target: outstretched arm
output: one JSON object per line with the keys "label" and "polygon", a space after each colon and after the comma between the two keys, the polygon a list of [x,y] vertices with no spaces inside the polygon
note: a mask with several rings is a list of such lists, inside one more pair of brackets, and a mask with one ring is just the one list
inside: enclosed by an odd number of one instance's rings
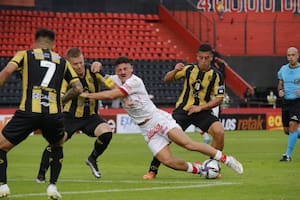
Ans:
{"label": "outstretched arm", "polygon": [[116,89],[108,90],[96,93],[85,93],[87,92],[81,93],[81,95],[80,96],[85,98],[89,98],[101,100],[111,100],[124,97],[127,96],[118,88],[114,88]]}
{"label": "outstretched arm", "polygon": [[165,75],[164,80],[165,82],[169,82],[173,81],[177,72],[182,70],[184,68],[184,64],[182,63],[177,63],[172,71],[170,71]]}

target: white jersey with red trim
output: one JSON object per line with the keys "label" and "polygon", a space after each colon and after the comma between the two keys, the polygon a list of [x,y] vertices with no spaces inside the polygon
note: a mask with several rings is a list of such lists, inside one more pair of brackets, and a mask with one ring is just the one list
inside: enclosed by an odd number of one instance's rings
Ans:
{"label": "white jersey with red trim", "polygon": [[120,91],[124,94],[126,98],[123,98],[122,100],[125,106],[124,107],[130,117],[134,120],[136,124],[139,124],[143,122],[147,119],[151,119],[157,111],[158,110],[156,106],[154,104],[149,97],[148,93],[143,82],[140,78],[133,74],[130,78],[126,80],[124,84],[123,84],[119,87]]}

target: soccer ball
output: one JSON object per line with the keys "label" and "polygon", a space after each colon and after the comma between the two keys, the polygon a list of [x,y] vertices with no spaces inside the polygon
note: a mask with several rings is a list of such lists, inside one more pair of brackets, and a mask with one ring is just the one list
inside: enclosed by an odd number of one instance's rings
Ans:
{"label": "soccer ball", "polygon": [[202,175],[207,179],[215,179],[220,177],[221,166],[220,165],[218,161],[214,159],[208,159],[203,162],[201,170]]}

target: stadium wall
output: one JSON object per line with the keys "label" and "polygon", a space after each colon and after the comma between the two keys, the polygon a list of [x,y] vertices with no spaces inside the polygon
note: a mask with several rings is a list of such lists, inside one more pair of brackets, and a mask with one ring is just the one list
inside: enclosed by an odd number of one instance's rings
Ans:
{"label": "stadium wall", "polygon": [[99,1],[91,0],[35,0],[34,4],[24,3],[20,3],[16,4],[15,1],[11,1],[5,0],[7,1],[0,1],[0,6],[2,5],[3,8],[8,8],[15,9],[19,8],[24,9],[33,9],[46,11],[67,12],[114,12],[127,13],[150,14],[158,14],[158,6],[160,2],[159,0],[125,0],[127,1],[121,0],[97,0]]}
{"label": "stadium wall", "polygon": [[[281,113],[280,109],[268,108],[227,108],[223,109],[221,114],[220,119],[226,131],[243,130],[282,130]],[[125,110],[121,109],[100,109],[99,112],[108,122],[115,133],[120,134],[136,133],[139,132],[139,128],[130,117],[126,114]],[[16,109],[11,108],[9,109],[0,109],[0,131],[11,118]],[[195,126],[190,126],[187,130],[187,132],[194,132]],[[172,112],[173,108],[164,108],[162,109],[168,112]],[[39,134],[39,131],[35,132]]]}
{"label": "stadium wall", "polygon": [[233,70],[245,79],[248,83],[254,87],[258,88],[262,88],[277,87],[277,73],[279,69],[282,65],[287,63],[287,58],[280,56],[225,56],[224,58]]}

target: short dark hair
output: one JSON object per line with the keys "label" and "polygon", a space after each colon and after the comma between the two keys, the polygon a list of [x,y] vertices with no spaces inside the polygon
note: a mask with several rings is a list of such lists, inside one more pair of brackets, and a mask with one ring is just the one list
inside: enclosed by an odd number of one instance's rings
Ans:
{"label": "short dark hair", "polygon": [[81,50],[77,47],[72,47],[68,49],[66,55],[67,58],[74,57],[78,57],[82,54]]}
{"label": "short dark hair", "polygon": [[200,45],[200,46],[198,50],[198,51],[205,52],[209,52],[207,51],[212,52],[213,51],[212,47],[208,44],[204,44]]}
{"label": "short dark hair", "polygon": [[55,39],[55,35],[54,31],[48,29],[42,28],[40,29],[38,29],[35,34],[35,40],[39,39],[41,37],[47,37],[49,40],[54,41]]}
{"label": "short dark hair", "polygon": [[118,64],[126,63],[127,65],[127,63],[131,64],[131,60],[127,57],[125,56],[121,56],[117,58],[115,62],[115,66],[120,65]]}

